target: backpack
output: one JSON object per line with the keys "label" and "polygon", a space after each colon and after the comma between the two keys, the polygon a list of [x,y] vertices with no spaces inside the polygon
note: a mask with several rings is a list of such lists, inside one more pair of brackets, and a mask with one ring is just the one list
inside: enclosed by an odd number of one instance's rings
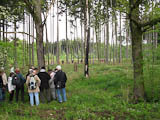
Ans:
{"label": "backpack", "polygon": [[12,85],[20,86],[21,84],[21,79],[16,75],[15,74],[12,78]]}
{"label": "backpack", "polygon": [[34,77],[34,76],[30,76],[29,87],[30,90],[34,90],[38,87],[36,85],[36,81]]}
{"label": "backpack", "polygon": [[57,84],[57,89],[61,89],[62,85],[62,81],[58,81]]}
{"label": "backpack", "polygon": [[3,86],[3,83],[2,76],[0,76],[0,88],[4,87]]}

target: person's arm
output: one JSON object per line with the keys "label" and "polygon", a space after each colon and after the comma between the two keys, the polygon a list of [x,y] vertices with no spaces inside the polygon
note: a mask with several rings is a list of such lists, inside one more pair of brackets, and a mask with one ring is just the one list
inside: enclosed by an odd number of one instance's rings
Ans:
{"label": "person's arm", "polygon": [[52,78],[50,76],[47,72],[47,77],[48,81]]}
{"label": "person's arm", "polygon": [[30,78],[28,75],[27,77],[26,84],[28,88]]}
{"label": "person's arm", "polygon": [[12,80],[12,77],[9,77],[8,80],[8,90],[10,94],[11,92],[11,86],[12,82],[11,84]]}
{"label": "person's arm", "polygon": [[3,81],[3,85],[6,86],[8,82],[7,80],[7,76],[4,72],[2,76]]}
{"label": "person's arm", "polygon": [[67,77],[65,71],[64,73],[64,77],[65,83],[67,81]]}
{"label": "person's arm", "polygon": [[39,87],[41,82],[41,81],[39,77],[36,75],[35,77],[37,81],[38,85]]}
{"label": "person's arm", "polygon": [[20,78],[25,84],[26,80],[25,78],[24,78],[22,74],[20,74]]}
{"label": "person's arm", "polygon": [[55,74],[54,79],[54,84],[56,85],[58,81],[57,78],[57,74]]}
{"label": "person's arm", "polygon": [[49,80],[49,84],[51,84],[53,82],[53,78],[52,78]]}

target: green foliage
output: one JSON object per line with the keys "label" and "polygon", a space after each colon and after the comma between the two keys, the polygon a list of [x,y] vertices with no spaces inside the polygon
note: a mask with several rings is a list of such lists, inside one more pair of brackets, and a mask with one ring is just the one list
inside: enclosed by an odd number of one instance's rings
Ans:
{"label": "green foliage", "polygon": [[18,0],[11,0],[13,1],[6,0],[2,0],[2,2],[0,4],[0,19],[5,19],[7,21],[11,22],[18,21],[22,20],[24,11],[24,4]]}
{"label": "green foliage", "polygon": [[[68,101],[64,103],[60,104],[56,101],[52,101],[52,102],[48,104],[44,104],[40,103],[39,107],[33,106],[35,107],[30,107],[28,99],[28,95],[25,96],[26,103],[15,103],[9,104],[7,101],[1,104],[0,111],[0,118],[4,120],[14,120],[18,119],[31,120],[39,119],[40,120],[58,120],[62,119],[71,120],[112,120],[116,119],[125,120],[142,120],[147,119],[145,120],[155,119],[155,120],[160,118],[160,103],[147,103],[143,102],[136,104],[132,104],[132,88],[133,84],[132,73],[132,66],[128,64],[112,66],[113,65],[97,64],[90,64],[90,76],[92,77],[87,78],[83,77],[83,65],[78,63],[78,71],[77,73],[73,71],[73,65],[71,64],[66,65],[62,65],[63,70],[67,73],[68,78],[66,90],[67,90],[67,95]],[[146,89],[149,89],[149,86],[146,86]],[[146,80],[145,83],[149,83]],[[25,88],[25,94],[27,92]],[[57,65],[54,65],[53,68]]]}
{"label": "green foliage", "polygon": [[6,67],[6,66],[8,63],[8,57],[10,56],[9,53],[11,50],[11,45],[7,43],[1,42],[0,43],[0,47],[1,45],[0,50],[0,67]]}

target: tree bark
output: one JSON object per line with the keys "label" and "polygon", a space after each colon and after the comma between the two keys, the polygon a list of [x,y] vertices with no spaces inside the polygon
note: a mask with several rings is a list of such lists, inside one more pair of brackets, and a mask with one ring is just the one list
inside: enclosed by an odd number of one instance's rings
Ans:
{"label": "tree bark", "polygon": [[[137,102],[142,99],[143,101],[144,97],[144,87],[143,70],[143,64],[142,47],[142,30],[140,26],[130,19],[131,36],[132,44],[132,57],[133,61],[134,77],[134,88],[133,90],[135,102]],[[137,6],[135,7],[137,8],[130,12],[131,16],[129,17],[134,18],[136,18],[134,19],[139,20],[139,7]],[[131,4],[129,5],[133,5],[133,1],[129,3]],[[133,0],[135,1],[137,0]]]}
{"label": "tree bark", "polygon": [[[128,58],[129,54],[129,28],[127,26],[126,31],[126,58],[128,61],[129,56]],[[126,24],[128,24],[127,22]]]}
{"label": "tree bark", "polygon": [[59,64],[60,63],[59,58],[59,15],[58,11],[59,13],[58,4],[59,1],[57,0],[57,51],[56,49],[57,56],[56,54],[57,60],[57,64]]}
{"label": "tree bark", "polygon": [[31,30],[31,19],[30,18],[31,18],[29,14],[29,24],[28,23],[29,29],[29,37],[28,35],[29,39],[29,67],[31,67],[31,54],[32,56],[31,51],[31,36],[30,38]]}
{"label": "tree bark", "polygon": [[13,52],[14,56],[14,67],[17,68],[17,41],[16,28],[16,20],[14,23],[14,29],[15,33],[14,40],[14,54]]}
{"label": "tree bark", "polygon": [[108,65],[109,59],[109,14],[108,10],[109,12],[108,5],[107,3],[107,17],[106,30],[106,36],[107,34],[106,39],[106,52],[107,50],[106,55],[106,62]]}
{"label": "tree bark", "polygon": [[[24,33],[23,36],[23,68],[25,65],[25,35]],[[23,13],[23,32],[25,33],[25,13]]]}
{"label": "tree bark", "polygon": [[25,2],[27,10],[29,11],[33,18],[35,23],[36,33],[36,44],[37,54],[38,66],[39,70],[42,66],[45,66],[44,52],[43,37],[43,29],[44,23],[42,21],[42,7],[41,0],[36,0],[32,1],[32,4],[31,1],[26,0],[22,0]]}
{"label": "tree bark", "polygon": [[84,54],[83,47],[84,49],[83,40],[83,25],[81,20],[81,59],[83,62],[83,52]]}
{"label": "tree bark", "polygon": [[120,13],[120,35],[119,39],[120,37],[119,50],[119,63],[121,63],[122,59],[122,41],[121,28],[121,19],[122,21],[121,16],[121,11]]}
{"label": "tree bark", "polygon": [[87,37],[87,40],[85,46],[85,69],[84,74],[85,72],[85,77],[88,77],[89,75],[89,64],[88,60],[89,56],[89,48],[90,34],[90,26],[89,28],[90,24],[90,12],[88,6],[89,1],[87,0],[86,1],[86,15],[85,19],[86,17],[85,22],[86,26],[86,30],[85,30],[87,34],[86,33]]}
{"label": "tree bark", "polygon": [[3,17],[3,23],[2,28],[3,30],[2,29],[3,33],[3,42],[5,42],[5,19]]}
{"label": "tree bark", "polygon": [[32,41],[32,63],[33,67],[35,64],[34,59],[35,61],[34,54],[34,29],[35,25],[34,27],[34,21],[32,21],[32,36],[33,34]]}
{"label": "tree bark", "polygon": [[67,15],[68,17],[67,11],[68,13],[67,3],[66,6],[66,61],[68,65],[69,61],[68,50],[68,18]]}

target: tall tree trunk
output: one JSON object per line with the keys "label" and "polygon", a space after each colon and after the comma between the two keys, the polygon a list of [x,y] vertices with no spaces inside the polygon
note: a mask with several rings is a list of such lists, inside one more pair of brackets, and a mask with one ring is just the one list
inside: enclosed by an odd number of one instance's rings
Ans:
{"label": "tall tree trunk", "polygon": [[31,67],[31,36],[30,38],[31,32],[31,18],[29,14],[29,25],[28,23],[29,27],[29,67]]}
{"label": "tall tree trunk", "polygon": [[23,13],[23,68],[25,65],[25,33],[24,35],[25,31],[25,13]]}
{"label": "tall tree trunk", "polygon": [[93,65],[94,63],[94,57],[95,53],[93,52],[95,52],[94,48],[95,50],[94,45],[95,34],[94,27],[93,30],[93,35],[92,48],[92,55],[93,53],[92,57],[93,55],[92,60]]}
{"label": "tall tree trunk", "polygon": [[45,66],[44,52],[43,37],[43,27],[41,23],[36,22],[35,24],[36,28],[36,37],[37,35],[36,43],[37,53],[38,65],[39,69],[43,66]]}
{"label": "tall tree trunk", "polygon": [[106,56],[106,62],[108,65],[109,59],[109,14],[108,10],[109,12],[108,5],[107,3],[107,17],[106,30],[106,36],[107,34],[106,39],[106,53],[107,51]]}
{"label": "tall tree trunk", "polygon": [[[142,47],[142,32],[141,27],[134,23],[132,19],[130,19],[131,36],[132,44],[132,57],[133,61],[134,75],[134,88],[133,90],[134,94],[134,98],[137,103],[138,101],[139,100],[140,100],[144,98],[144,87],[143,70],[143,64]],[[136,7],[135,9],[131,11],[130,15],[132,15],[129,17],[136,19],[134,20],[139,20],[139,6],[134,6]],[[134,3],[135,1],[136,3],[136,0],[132,0],[131,2],[130,0],[130,8]]]}
{"label": "tall tree trunk", "polygon": [[7,19],[6,22],[6,42],[8,42],[8,33],[7,35],[8,30],[7,23],[8,25]]}
{"label": "tall tree trunk", "polygon": [[25,2],[27,10],[29,11],[33,18],[35,22],[36,34],[37,39],[36,40],[36,46],[37,54],[38,66],[39,70],[42,66],[45,66],[44,52],[43,37],[43,30],[44,22],[46,21],[42,22],[42,7],[41,0],[36,0],[32,1],[32,3],[29,2],[31,1],[26,0],[22,0]]}
{"label": "tall tree trunk", "polygon": [[54,22],[54,17],[55,19],[54,10],[54,4],[53,7],[53,30],[52,35],[53,33],[53,39],[52,37],[53,41],[52,48],[53,55],[53,59],[52,57],[53,62],[52,62],[54,65],[54,57],[55,53],[54,46],[55,48],[54,43],[55,45],[54,40],[54,35],[55,37],[54,30],[54,25],[55,27]]}
{"label": "tall tree trunk", "polygon": [[33,67],[35,64],[34,60],[35,62],[34,53],[34,29],[35,25],[34,27],[34,21],[32,21],[33,24],[32,25],[33,29],[32,27],[32,33],[33,31],[32,35],[33,35],[32,39],[33,37],[32,42],[32,63]]}
{"label": "tall tree trunk", "polygon": [[76,25],[75,32],[76,30],[76,35],[77,43],[76,41],[77,45],[76,43],[77,49],[77,54],[78,64],[79,62],[79,46],[78,33],[78,29],[77,25],[78,27],[77,23],[77,19],[75,18]]}
{"label": "tall tree trunk", "polygon": [[97,53],[98,61],[100,61],[100,55],[99,50],[100,52],[99,41],[99,37],[98,36],[99,32],[98,34],[99,29],[98,31],[99,28],[95,27],[96,35],[96,42],[97,48],[96,46],[97,50]]}
{"label": "tall tree trunk", "polygon": [[113,64],[115,64],[115,54],[114,56],[115,51],[114,40],[114,32],[115,34],[114,29],[114,23],[113,25],[114,21],[114,16],[112,16],[112,37],[113,49]]}
{"label": "tall tree trunk", "polygon": [[81,59],[83,62],[83,56],[84,50],[83,52],[84,47],[83,42],[83,28],[82,19],[80,25],[81,23]]}
{"label": "tall tree trunk", "polygon": [[116,56],[115,54],[116,60],[117,63],[118,59],[118,51],[117,46],[118,46],[117,33],[117,28],[118,24],[117,26],[117,20],[116,11],[114,9],[114,14],[115,24],[115,28],[114,26],[115,30],[115,39],[116,43],[115,48],[115,52]]}
{"label": "tall tree trunk", "polygon": [[5,42],[5,19],[3,17],[3,26],[2,24],[3,32],[3,42]]}
{"label": "tall tree trunk", "polygon": [[68,13],[67,3],[66,5],[66,59],[67,65],[69,63],[69,59],[68,50],[68,16],[67,11]]}
{"label": "tall tree trunk", "polygon": [[126,57],[127,61],[129,57],[128,58],[129,54],[128,56],[129,52],[129,29],[128,31],[129,28],[127,26],[126,31]]}
{"label": "tall tree trunk", "polygon": [[119,63],[121,63],[122,57],[122,41],[121,28],[121,11],[120,14],[120,35],[119,39],[120,37],[119,50]]}
{"label": "tall tree trunk", "polygon": [[90,76],[89,75],[89,64],[88,60],[89,56],[89,49],[90,35],[90,26],[89,28],[90,24],[90,11],[88,5],[89,1],[87,0],[86,1],[86,15],[85,19],[86,18],[85,20],[86,24],[85,22],[86,26],[87,39],[85,47],[85,53],[86,51],[85,56],[85,72],[84,72],[86,77]]}
{"label": "tall tree trunk", "polygon": [[59,64],[60,63],[59,58],[59,8],[58,10],[59,5],[59,3],[58,5],[59,0],[57,0],[57,51],[56,49],[57,57],[57,64]]}
{"label": "tall tree trunk", "polygon": [[[1,29],[1,25],[0,26],[0,42],[2,39],[2,37],[1,32],[2,34]],[[0,22],[1,23],[1,19]]]}
{"label": "tall tree trunk", "polygon": [[49,68],[49,63],[50,65],[49,58],[50,58],[49,53],[49,47],[48,34],[47,35],[48,32],[47,27],[47,23],[45,23],[46,32],[45,30],[46,34],[46,50],[47,56],[47,60],[48,70]]}
{"label": "tall tree trunk", "polygon": [[106,50],[106,27],[105,29],[106,25],[105,27],[106,24],[104,24],[104,31],[103,29],[104,33],[104,60],[105,62]]}
{"label": "tall tree trunk", "polygon": [[14,67],[17,68],[17,40],[16,27],[16,20],[14,23],[14,33],[15,31],[14,38]]}

